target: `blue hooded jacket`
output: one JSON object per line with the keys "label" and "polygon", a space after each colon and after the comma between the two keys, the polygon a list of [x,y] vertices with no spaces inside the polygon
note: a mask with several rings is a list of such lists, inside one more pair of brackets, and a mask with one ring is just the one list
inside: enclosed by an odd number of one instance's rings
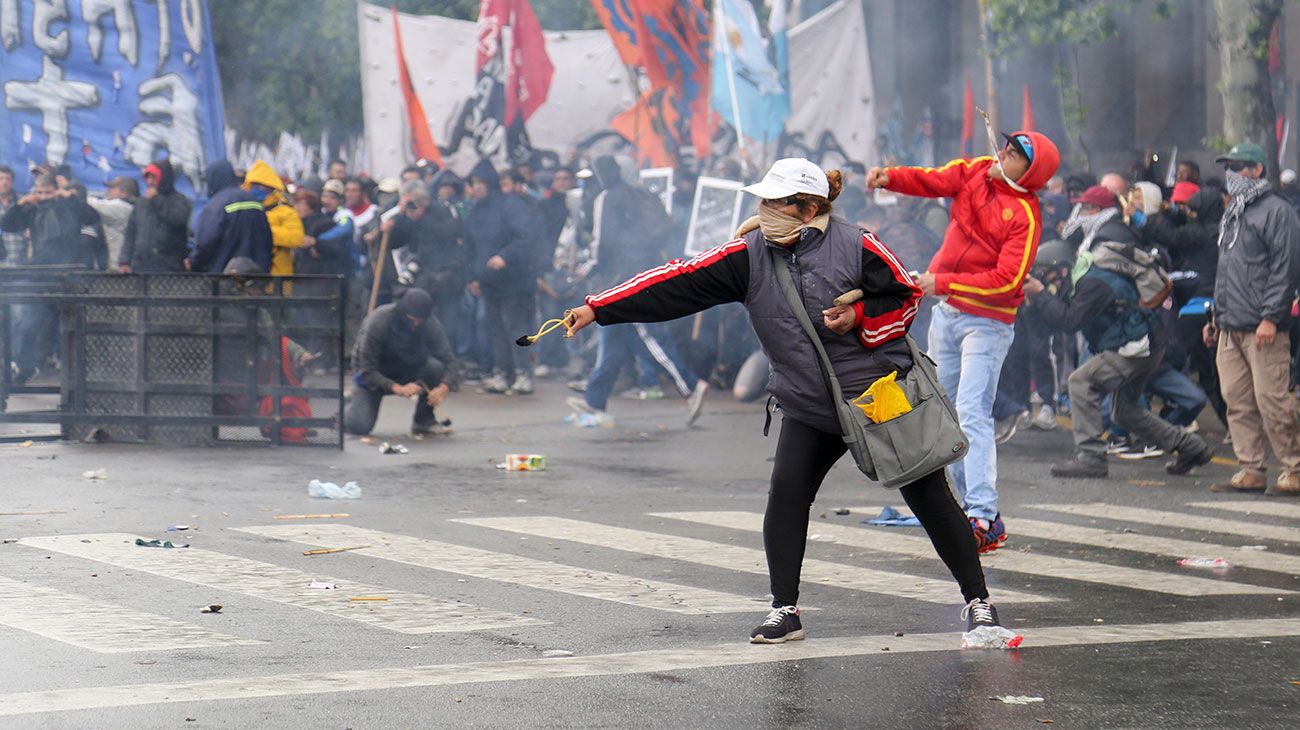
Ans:
{"label": "blue hooded jacket", "polygon": [[271,230],[261,203],[249,193],[238,186],[233,167],[229,161],[222,159],[210,164],[205,172],[210,198],[200,213],[195,226],[195,245],[189,259],[193,271],[221,273],[229,261],[235,258],[244,257],[251,259],[264,271],[269,272],[273,247]]}

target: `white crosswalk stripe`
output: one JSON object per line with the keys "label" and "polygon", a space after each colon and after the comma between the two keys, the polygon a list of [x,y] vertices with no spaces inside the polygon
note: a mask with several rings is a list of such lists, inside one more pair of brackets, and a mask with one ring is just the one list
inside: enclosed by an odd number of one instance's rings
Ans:
{"label": "white crosswalk stripe", "polygon": [[[1115,565],[1004,549],[980,556],[984,567],[1018,573],[1107,585],[1185,596],[1289,593],[1289,591],[1205,578],[1124,567]],[[931,543],[927,538],[904,535],[891,528],[866,529],[818,522],[810,531],[832,537],[837,543],[920,558],[938,558]],[[676,513],[657,513],[652,516],[752,532],[761,532],[763,515],[758,513],[736,512],[680,512]]]}
{"label": "white crosswalk stripe", "polygon": [[[136,535],[109,533],[24,538],[20,544],[155,575],[315,611],[407,634],[468,631],[541,623],[534,619],[409,592],[388,590],[377,586],[316,576],[297,570],[202,549],[154,549],[135,546]],[[314,579],[341,585],[340,590],[320,590],[307,587]],[[352,602],[354,596],[385,597],[385,601]]]}
{"label": "white crosswalk stripe", "polygon": [[1300,556],[1270,551],[1249,550],[1220,544],[1125,532],[1113,532],[1098,528],[1027,519],[1017,518],[1007,520],[1008,528],[1013,540],[1018,536],[1023,536],[1148,554],[1172,558],[1193,557],[1224,557],[1236,566],[1300,576]]}
{"label": "white crosswalk stripe", "polygon": [[263,643],[219,633],[159,615],[135,610],[98,599],[0,577],[0,624],[99,653],[172,650],[255,644]]}
{"label": "white crosswalk stripe", "polygon": [[[508,518],[467,518],[453,521],[533,536],[574,542],[766,576],[767,568],[764,553],[756,549],[556,517],[512,517]],[[814,559],[804,559],[802,581],[942,604],[953,604],[959,596],[956,584],[950,580],[937,580],[893,572],[863,568]],[[1004,603],[1053,601],[1057,599],[1019,591],[999,591],[999,600]]]}
{"label": "white crosswalk stripe", "polygon": [[[1175,558],[1198,556],[1207,557],[1225,557],[1237,566],[1300,576],[1300,556],[1272,551],[1251,550],[1215,543],[1141,534],[1129,531],[1117,532],[1095,527],[1086,527],[1057,522],[1036,520],[1020,517],[1006,517],[1008,531],[1013,541],[1019,536],[1031,537]],[[854,514],[876,514],[880,508],[856,507],[852,509]],[[901,515],[910,516],[910,511],[905,508],[897,508]],[[1000,551],[990,555],[1000,555]]]}
{"label": "white crosswalk stripe", "polygon": [[337,547],[353,545],[371,545],[375,547],[352,552],[368,556],[452,573],[676,613],[695,614],[762,611],[768,608],[767,602],[760,599],[572,566],[447,543],[338,524],[282,525],[235,528],[239,531],[321,547]]}
{"label": "white crosswalk stripe", "polygon": [[1223,510],[1249,514],[1266,515],[1300,520],[1300,504],[1272,501],[1238,501],[1234,502],[1198,502],[1190,503],[1186,506],[1214,510]]}
{"label": "white crosswalk stripe", "polygon": [[[719,644],[557,658],[475,662],[409,667],[383,667],[354,670],[191,680],[0,694],[0,716],[183,703],[193,704],[216,701],[453,686],[478,683],[539,681],[747,666],[840,657],[869,656],[886,663],[910,654],[959,651],[960,636],[952,633],[919,633],[902,636],[892,635],[816,638],[781,645],[779,649],[734,641]],[[1026,646],[1036,648],[1233,639],[1256,639],[1300,636],[1300,619],[1280,618],[1151,624],[1056,626],[1026,631]]]}
{"label": "white crosswalk stripe", "polygon": [[1030,508],[1060,513],[1111,520],[1133,522],[1171,528],[1212,533],[1237,535],[1259,540],[1274,540],[1300,543],[1300,531],[1292,527],[1275,526],[1128,506],[1119,506],[1101,503],[1084,504],[1046,504],[1030,505]]}

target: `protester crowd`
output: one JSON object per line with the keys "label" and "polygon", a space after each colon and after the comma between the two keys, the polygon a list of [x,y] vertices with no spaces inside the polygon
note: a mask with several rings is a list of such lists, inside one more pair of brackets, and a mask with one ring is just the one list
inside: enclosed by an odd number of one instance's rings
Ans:
{"label": "protester crowd", "polygon": [[[0,241],[6,266],[65,265],[92,270],[136,273],[258,271],[274,275],[341,275],[348,287],[347,363],[316,351],[313,368],[351,367],[355,375],[343,425],[357,435],[372,429],[384,394],[422,399],[412,430],[428,434],[442,427],[433,410],[454,390],[469,387],[505,398],[532,395],[537,378],[562,378],[575,392],[567,405],[585,425],[611,425],[612,395],[649,400],[679,394],[693,422],[711,385],[755,397],[761,392],[744,374],[767,370],[743,309],[723,307],[674,323],[612,325],[580,338],[540,337],[533,348],[515,343],[590,294],[618,284],[684,253],[696,173],[676,170],[671,209],[645,188],[631,159],[607,155],[563,165],[538,163],[499,168],[482,159],[465,178],[423,160],[379,182],[337,160],[327,165],[325,179],[286,180],[264,161],[242,172],[223,159],[209,165],[201,208],[177,189],[173,167],[164,159],[142,169],[141,181],[119,176],[94,197],[63,168],[39,168],[21,177],[0,166]],[[1002,213],[1011,226],[1035,225],[1012,285],[997,296],[964,293],[961,274],[924,274],[911,334],[936,356],[953,342],[926,342],[936,332],[949,337],[955,312],[980,315],[1000,325],[984,334],[1006,345],[999,371],[985,373],[992,423],[987,451],[1030,428],[1053,430],[1071,416],[1076,453],[1052,468],[1057,477],[1106,477],[1109,457],[1132,461],[1169,456],[1169,471],[1179,475],[1209,461],[1221,444],[1198,433],[1202,425],[1225,426],[1240,471],[1216,490],[1300,494],[1300,429],[1296,420],[1297,283],[1300,279],[1300,188],[1289,169],[1276,190],[1267,183],[1268,164],[1258,147],[1244,143],[1218,159],[1224,170],[1203,178],[1195,162],[1181,162],[1173,186],[1159,185],[1148,167],[1095,177],[1050,170],[1020,197],[1035,199],[1039,217],[1023,220],[1011,202]],[[940,259],[964,256],[951,250],[953,221],[966,215],[960,184],[919,168],[872,169],[848,164],[833,214],[874,233],[909,271],[932,272]],[[18,384],[57,364],[54,312],[24,305],[12,317],[12,375]],[[749,176],[735,160],[722,160],[700,172],[739,180]],[[337,283],[303,279],[288,295],[318,295]],[[996,480],[996,462],[977,461],[971,480]],[[301,324],[328,324],[331,314],[304,309]],[[1276,479],[1266,475],[1266,442],[1282,466]],[[1021,135],[1028,169],[1033,167],[1033,139]],[[961,349],[961,378],[974,389]],[[993,530],[997,512],[990,508],[983,527]]]}

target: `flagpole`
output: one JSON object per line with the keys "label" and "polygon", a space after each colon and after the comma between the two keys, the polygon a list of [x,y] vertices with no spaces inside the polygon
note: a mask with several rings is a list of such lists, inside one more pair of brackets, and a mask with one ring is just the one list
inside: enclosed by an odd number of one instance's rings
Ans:
{"label": "flagpole", "polygon": [[714,13],[715,35],[718,39],[719,44],[723,46],[726,72],[728,81],[728,87],[733,114],[733,127],[736,131],[737,145],[743,159],[745,153],[745,148],[743,140],[743,131],[738,102],[732,59],[732,51],[726,37],[725,32],[719,23],[723,16],[721,10],[721,0],[716,0]]}

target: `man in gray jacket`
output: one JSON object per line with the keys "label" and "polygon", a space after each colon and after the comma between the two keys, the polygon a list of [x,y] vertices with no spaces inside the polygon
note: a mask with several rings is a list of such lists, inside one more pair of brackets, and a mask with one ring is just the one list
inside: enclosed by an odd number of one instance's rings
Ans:
{"label": "man in gray jacket", "polygon": [[355,389],[344,410],[344,428],[349,434],[362,435],[370,433],[375,424],[383,397],[390,394],[417,400],[411,431],[415,437],[438,432],[440,424],[433,410],[446,399],[454,374],[454,354],[439,322],[433,315],[434,301],[425,291],[412,288],[396,302],[379,307],[366,317],[358,334],[353,360]]}
{"label": "man in gray jacket", "polygon": [[[1300,496],[1300,423],[1289,389],[1291,309],[1300,277],[1300,220],[1287,202],[1273,193],[1265,175],[1265,155],[1259,145],[1243,142],[1215,160],[1225,165],[1227,202],[1219,233],[1219,260],[1215,291],[1215,317],[1205,330],[1206,345],[1217,343],[1217,360],[1223,397],[1227,405],[1228,424],[1240,470],[1226,483],[1213,485],[1214,492],[1265,492],[1271,495]],[[1265,476],[1265,433],[1283,469],[1277,481],[1270,487]]]}

